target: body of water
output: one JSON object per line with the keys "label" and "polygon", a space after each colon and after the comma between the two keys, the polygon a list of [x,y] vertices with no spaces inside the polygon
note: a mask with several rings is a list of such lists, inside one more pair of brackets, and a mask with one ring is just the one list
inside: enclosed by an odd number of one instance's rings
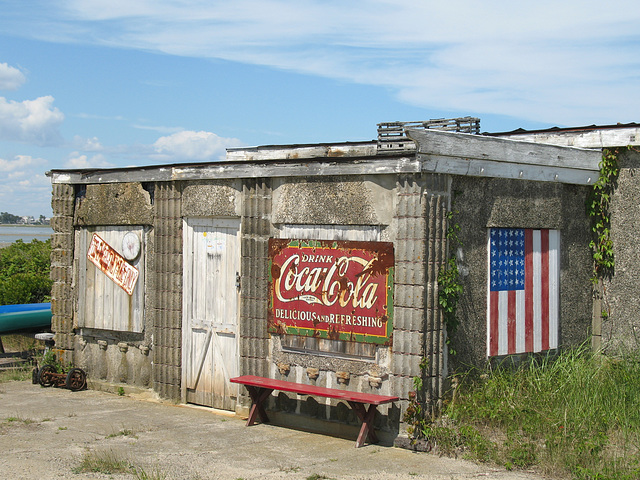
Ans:
{"label": "body of water", "polygon": [[52,228],[48,225],[0,225],[0,244],[4,245],[12,243],[18,240],[28,243],[35,239],[42,241],[45,241],[50,238],[53,232]]}

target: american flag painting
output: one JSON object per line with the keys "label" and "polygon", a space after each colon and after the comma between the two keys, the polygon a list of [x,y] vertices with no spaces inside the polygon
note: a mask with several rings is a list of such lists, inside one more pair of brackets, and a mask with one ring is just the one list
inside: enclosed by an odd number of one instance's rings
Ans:
{"label": "american flag painting", "polygon": [[544,351],[558,347],[559,281],[559,258],[560,236],[558,230],[538,229],[490,228],[488,244],[489,261],[488,308],[488,334],[487,351],[489,357],[501,355]]}

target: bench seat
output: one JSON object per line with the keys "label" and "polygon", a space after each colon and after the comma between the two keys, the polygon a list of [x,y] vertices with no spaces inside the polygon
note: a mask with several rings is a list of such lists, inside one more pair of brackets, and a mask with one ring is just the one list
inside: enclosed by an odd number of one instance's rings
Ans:
{"label": "bench seat", "polygon": [[231,382],[245,385],[252,399],[252,405],[246,425],[250,426],[254,424],[258,415],[262,423],[268,423],[269,419],[262,404],[274,390],[329,398],[346,401],[363,423],[356,441],[356,448],[362,446],[368,437],[370,443],[377,443],[378,439],[373,428],[373,422],[377,406],[397,401],[398,397],[350,391],[304,384],[250,375],[231,378]]}

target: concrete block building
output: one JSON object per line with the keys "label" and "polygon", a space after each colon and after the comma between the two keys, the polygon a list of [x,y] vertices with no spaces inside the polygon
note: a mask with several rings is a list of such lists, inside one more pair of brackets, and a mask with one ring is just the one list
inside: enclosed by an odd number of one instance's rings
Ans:
{"label": "concrete block building", "polygon": [[[480,136],[477,118],[448,121],[380,124],[378,141],[326,144],[269,146],[229,149],[225,161],[130,168],[50,171],[53,188],[52,321],[56,345],[67,361],[86,369],[92,387],[151,390],[162,398],[240,412],[250,406],[248,395],[228,378],[249,374],[324,386],[399,396],[401,401],[380,409],[376,425],[391,438],[402,433],[402,417],[416,376],[422,376],[426,400],[436,408],[446,389],[450,370],[460,365],[482,365],[492,358],[552,350],[589,339],[592,318],[588,219],[583,209],[586,196],[597,176],[599,151]],[[342,403],[279,393],[269,403],[277,421],[332,431],[354,428],[358,421]],[[458,308],[459,327],[450,339],[439,305],[438,273],[455,256],[464,290]],[[512,261],[512,267],[492,265],[492,255]],[[453,244],[447,231],[456,224],[460,242]],[[523,244],[509,247],[501,236]],[[449,356],[452,341],[457,353]]]}

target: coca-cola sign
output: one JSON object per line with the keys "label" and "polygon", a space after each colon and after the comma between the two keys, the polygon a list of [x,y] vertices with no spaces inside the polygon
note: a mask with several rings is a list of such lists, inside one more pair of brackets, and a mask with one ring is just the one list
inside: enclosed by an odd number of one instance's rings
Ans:
{"label": "coca-cola sign", "polygon": [[274,333],[282,333],[390,345],[392,328],[394,251],[392,243],[382,242],[326,241],[311,240],[269,239],[270,286],[269,330]]}

